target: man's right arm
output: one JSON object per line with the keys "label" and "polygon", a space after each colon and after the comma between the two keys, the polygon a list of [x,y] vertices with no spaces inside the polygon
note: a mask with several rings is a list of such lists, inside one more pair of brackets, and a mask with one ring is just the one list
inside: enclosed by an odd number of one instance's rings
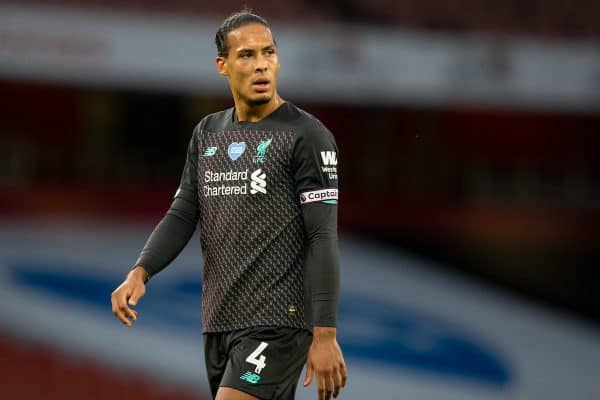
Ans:
{"label": "man's right arm", "polygon": [[124,281],[112,294],[111,299],[113,312],[118,319],[129,327],[138,315],[130,306],[135,306],[137,302],[145,293],[145,284],[149,279],[167,266],[183,249],[195,231],[199,216],[199,212],[197,192],[197,171],[198,149],[197,142],[199,125],[195,130],[188,147],[187,158],[180,184],[169,210],[150,235],[136,262]]}
{"label": "man's right arm", "polygon": [[199,216],[199,212],[197,204],[197,198],[193,200],[185,198],[185,194],[181,193],[179,189],[169,209],[164,217],[155,228],[149,237],[134,266],[134,268],[142,266],[147,274],[147,280],[162,270],[178,255],[188,242],[195,231]]}

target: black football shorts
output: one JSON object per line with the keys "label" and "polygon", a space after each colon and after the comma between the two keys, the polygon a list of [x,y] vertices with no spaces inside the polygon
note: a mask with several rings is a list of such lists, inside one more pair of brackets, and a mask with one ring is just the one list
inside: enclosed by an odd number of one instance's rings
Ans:
{"label": "black football shorts", "polygon": [[312,334],[308,330],[284,327],[255,327],[235,331],[204,334],[204,345],[206,369],[213,398],[215,398],[220,386],[233,388],[247,393],[264,400],[293,400],[299,377],[307,358],[308,351],[312,341]]}

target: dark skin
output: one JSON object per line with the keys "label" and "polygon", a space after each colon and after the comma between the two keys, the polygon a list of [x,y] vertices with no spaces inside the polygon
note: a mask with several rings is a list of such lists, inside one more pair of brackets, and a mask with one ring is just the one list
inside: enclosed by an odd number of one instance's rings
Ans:
{"label": "dark skin", "polygon": [[[270,29],[261,24],[249,24],[230,31],[227,36],[229,51],[226,57],[216,57],[216,66],[218,73],[227,78],[234,100],[238,121],[256,122],[266,117],[285,102],[277,92],[277,79],[280,66],[275,42]],[[336,328],[313,326],[313,339],[307,358],[307,373],[303,384],[307,388],[315,378],[318,389],[318,400],[328,400],[332,397],[337,398],[347,379],[346,365],[339,345],[336,338]],[[128,275],[125,280],[112,294],[111,298],[113,313],[125,325],[130,327],[137,318],[137,313],[133,308],[145,293],[146,271],[142,266],[136,266]],[[220,387],[215,400],[260,400],[253,396],[232,388]]]}
{"label": "dark skin", "polygon": [[216,57],[216,65],[218,73],[227,78],[233,97],[238,120],[252,122],[257,122],[271,113],[285,102],[277,92],[277,79],[280,66],[275,42],[269,29],[260,24],[249,24],[229,32],[228,39],[229,51],[227,57]]}

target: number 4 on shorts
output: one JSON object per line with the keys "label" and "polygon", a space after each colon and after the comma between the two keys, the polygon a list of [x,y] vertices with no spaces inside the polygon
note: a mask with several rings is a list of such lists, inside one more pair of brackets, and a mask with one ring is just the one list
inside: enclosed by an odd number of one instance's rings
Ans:
{"label": "number 4 on shorts", "polygon": [[260,353],[269,345],[265,342],[261,342],[257,348],[247,357],[245,361],[256,366],[255,373],[260,374],[262,369],[266,367],[266,357]]}

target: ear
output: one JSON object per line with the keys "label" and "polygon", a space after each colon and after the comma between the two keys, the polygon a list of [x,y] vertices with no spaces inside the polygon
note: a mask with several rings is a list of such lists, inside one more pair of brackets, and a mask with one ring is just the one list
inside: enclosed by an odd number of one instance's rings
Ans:
{"label": "ear", "polygon": [[216,68],[219,74],[223,76],[228,76],[228,71],[226,61],[227,60],[223,57],[220,56],[216,57]]}

